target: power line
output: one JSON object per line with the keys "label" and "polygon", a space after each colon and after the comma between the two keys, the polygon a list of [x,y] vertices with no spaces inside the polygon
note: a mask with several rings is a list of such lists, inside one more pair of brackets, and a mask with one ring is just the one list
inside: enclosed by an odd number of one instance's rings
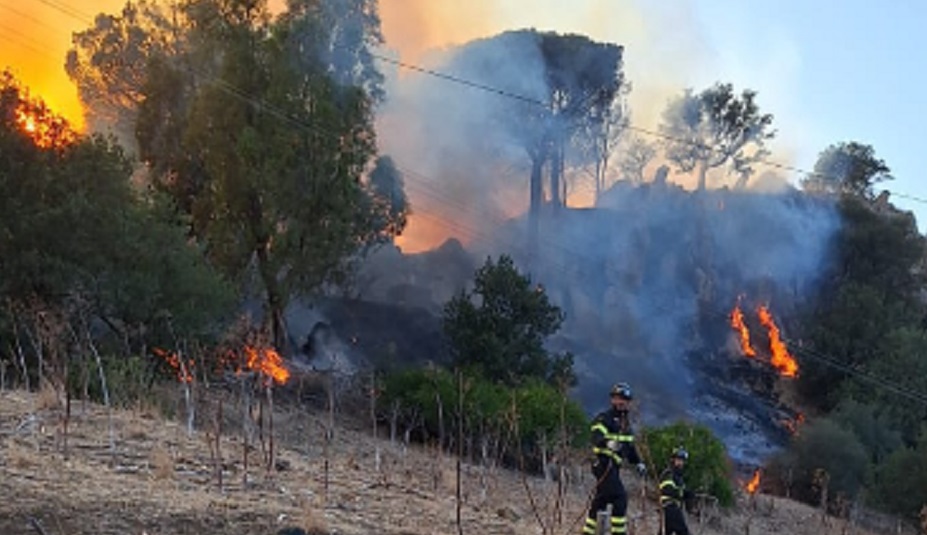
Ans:
{"label": "power line", "polygon": [[[793,343],[786,341],[795,352],[881,387],[912,400],[927,405],[927,396],[843,364],[838,361]],[[249,103],[289,124],[323,135],[336,135],[323,127],[313,125],[291,116],[260,98],[253,96],[220,78],[188,69],[190,73],[202,76],[218,84],[219,88],[234,97]],[[445,226],[470,232],[471,236],[478,235],[494,240],[499,238],[495,235],[491,236],[458,223],[444,220],[437,214],[425,212],[424,217],[444,222]],[[459,79],[450,75],[441,75],[443,79],[459,83],[463,82],[472,87],[491,90],[503,96],[518,96],[504,91]],[[70,16],[76,17],[84,22],[88,22],[76,9],[66,10],[59,3],[52,0],[40,0],[41,2]],[[582,258],[587,254],[571,250],[561,244],[548,243],[574,257]],[[773,162],[765,162],[767,165],[809,174],[799,168]],[[400,171],[412,177],[417,177],[422,185],[427,176],[397,167]],[[560,265],[555,268],[565,275],[569,275],[568,266]],[[671,137],[644,129],[634,128],[640,131],[671,139]],[[429,74],[438,75],[442,73],[419,67],[415,69]],[[901,194],[897,195],[927,203],[927,199]],[[428,196],[440,203],[442,196],[433,192]],[[655,309],[670,313],[674,308],[657,306]],[[727,313],[715,310],[715,314],[726,319]],[[520,100],[533,101],[527,97],[521,97]]]}

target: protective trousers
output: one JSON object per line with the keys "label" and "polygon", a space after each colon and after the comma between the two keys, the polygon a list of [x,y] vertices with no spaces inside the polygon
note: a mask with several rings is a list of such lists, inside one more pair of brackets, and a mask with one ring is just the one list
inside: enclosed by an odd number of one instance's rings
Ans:
{"label": "protective trousers", "polygon": [[659,535],[688,535],[690,534],[681,508],[676,503],[664,505],[664,533]]}
{"label": "protective trousers", "polygon": [[618,465],[612,460],[604,461],[600,459],[593,466],[593,473],[597,482],[596,491],[582,531],[583,535],[594,535],[596,531],[597,513],[606,509],[608,505],[612,504],[611,529],[611,534],[627,534],[627,508],[628,500],[626,491],[620,478]]}

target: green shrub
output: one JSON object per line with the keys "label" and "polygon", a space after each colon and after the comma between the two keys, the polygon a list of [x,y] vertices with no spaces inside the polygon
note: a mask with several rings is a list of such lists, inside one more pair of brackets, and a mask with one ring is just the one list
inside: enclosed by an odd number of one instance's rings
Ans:
{"label": "green shrub", "polygon": [[[781,479],[789,480],[793,496],[808,503],[816,505],[820,503],[821,485],[816,479],[816,473],[822,470],[828,475],[828,499],[835,499],[841,495],[848,500],[856,498],[866,481],[870,466],[866,449],[853,432],[846,429],[829,419],[820,419],[806,425],[792,441],[786,450],[772,461],[772,471]],[[782,474],[789,474],[786,478]]]}
{"label": "green shrub", "polygon": [[912,448],[905,447],[894,451],[876,471],[871,490],[868,494],[869,502],[876,506],[889,512],[903,515],[911,520],[916,519],[920,510],[927,502],[927,487],[924,483],[927,479],[927,432],[922,432],[917,445]]}
{"label": "green shrub", "polygon": [[[585,447],[588,433],[588,421],[580,406],[542,380],[529,380],[514,388],[493,382],[481,375],[471,373],[463,377],[463,409],[462,418],[465,436],[475,441],[489,437],[510,444],[509,453],[514,455],[527,466],[536,466],[543,449],[549,451],[561,445]],[[419,438],[426,441],[441,435],[441,414],[443,418],[445,438],[456,432],[459,412],[458,404],[460,387],[454,374],[442,368],[404,370],[384,376],[380,417],[388,417],[393,407],[400,407],[404,416],[401,425],[407,427],[421,424],[415,431]]]}
{"label": "green shrub", "polygon": [[644,428],[640,447],[649,454],[657,470],[661,472],[668,464],[671,453],[678,446],[683,446],[691,454],[684,473],[687,487],[697,492],[705,492],[717,498],[722,506],[728,507],[734,503],[731,481],[732,473],[731,465],[723,444],[706,426],[680,422],[668,426],[656,428]]}

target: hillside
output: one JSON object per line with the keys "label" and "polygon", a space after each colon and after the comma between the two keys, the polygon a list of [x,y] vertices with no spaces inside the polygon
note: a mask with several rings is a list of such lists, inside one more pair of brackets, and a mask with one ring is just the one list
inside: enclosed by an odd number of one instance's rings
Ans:
{"label": "hillside", "polygon": [[[455,501],[455,461],[415,447],[406,449],[344,426],[338,427],[332,444],[326,493],[324,430],[322,414],[277,414],[279,470],[270,475],[252,466],[247,489],[242,486],[241,444],[232,427],[219,444],[224,466],[222,492],[217,488],[206,429],[187,436],[184,424],[158,416],[154,410],[114,410],[111,415],[115,441],[115,456],[110,448],[106,408],[91,404],[75,403],[68,440],[68,458],[59,451],[58,417],[54,395],[7,391],[0,395],[0,533],[13,535],[42,532],[28,523],[34,518],[49,535],[107,534],[199,534],[210,533],[271,534],[286,526],[300,526],[311,533],[359,535],[379,534],[414,535],[457,533]],[[586,480],[568,485],[561,523],[556,521],[556,484],[525,478],[511,472],[463,465],[462,533],[529,535],[543,532],[538,519],[551,527],[546,533],[577,533],[590,482]],[[690,517],[692,531],[703,534],[846,533],[846,521],[829,518],[824,526],[820,512],[792,501],[762,495],[738,497],[738,506],[703,523]],[[655,533],[657,519],[652,502],[642,502],[639,484],[632,480],[630,516],[637,533]],[[259,465],[260,449],[249,456],[252,465]],[[853,528],[853,534],[876,533]],[[537,515],[529,503],[538,503]]]}

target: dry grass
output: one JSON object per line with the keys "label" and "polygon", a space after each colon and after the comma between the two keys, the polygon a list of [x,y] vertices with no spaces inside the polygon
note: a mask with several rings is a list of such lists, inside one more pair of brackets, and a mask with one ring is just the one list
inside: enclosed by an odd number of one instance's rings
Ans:
{"label": "dry grass", "polygon": [[174,462],[173,458],[168,451],[163,445],[158,444],[152,450],[149,459],[152,474],[156,480],[168,480],[173,478],[174,474]]}
{"label": "dry grass", "polygon": [[[69,441],[71,454],[67,459],[58,451],[53,437],[42,431],[41,421],[55,421],[54,409],[40,408],[34,395],[10,391],[0,395],[0,496],[16,498],[0,500],[0,533],[29,533],[26,517],[39,518],[50,535],[167,534],[231,533],[272,535],[285,526],[298,526],[315,535],[419,535],[456,534],[456,461],[418,448],[404,448],[340,426],[336,431],[328,464],[324,456],[324,416],[298,412],[282,412],[275,416],[278,456],[288,469],[268,473],[263,466],[260,443],[251,457],[245,486],[240,429],[233,418],[226,423],[221,445],[224,488],[218,489],[204,432],[188,436],[183,422],[163,420],[134,411],[113,411],[118,440],[115,460],[109,452],[106,410],[88,403],[86,413],[75,416]],[[587,503],[589,479],[569,486],[558,514],[555,484],[507,472],[463,464],[462,532],[469,535],[565,535],[578,533]],[[842,534],[843,522],[832,519],[824,526],[817,511],[793,502],[762,496],[699,526],[692,518],[689,524],[698,535],[773,534]],[[634,533],[657,533],[658,520],[653,502],[642,500],[635,478],[627,478],[631,498],[629,513]],[[229,398],[226,415],[242,413]],[[201,422],[212,420],[201,411]],[[854,535],[867,535],[856,528]]]}

